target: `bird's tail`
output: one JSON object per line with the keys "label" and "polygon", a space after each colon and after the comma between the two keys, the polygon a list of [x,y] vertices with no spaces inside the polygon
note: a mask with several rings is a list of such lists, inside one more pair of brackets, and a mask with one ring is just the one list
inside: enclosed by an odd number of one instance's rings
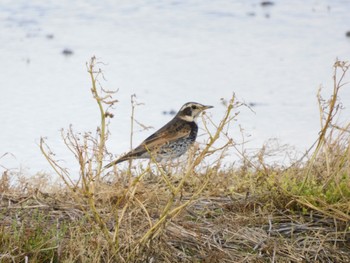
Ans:
{"label": "bird's tail", "polygon": [[131,151],[123,156],[113,161],[105,166],[103,167],[106,169],[111,167],[119,163],[123,162],[127,160],[134,159],[143,158],[139,156],[144,153],[137,148],[135,150]]}
{"label": "bird's tail", "polygon": [[107,169],[113,166],[117,163],[117,160],[116,160],[112,162],[111,162],[103,167],[105,168],[103,169]]}
{"label": "bird's tail", "polygon": [[105,166],[103,167],[106,169],[111,167],[119,163],[123,162],[127,160],[138,158],[138,153],[136,153],[132,151],[133,152],[130,152],[119,158],[113,161]]}
{"label": "bird's tail", "polygon": [[103,167],[106,169],[107,169],[115,165],[128,159],[129,158],[125,158],[124,157],[120,158],[116,160],[113,161],[105,166]]}

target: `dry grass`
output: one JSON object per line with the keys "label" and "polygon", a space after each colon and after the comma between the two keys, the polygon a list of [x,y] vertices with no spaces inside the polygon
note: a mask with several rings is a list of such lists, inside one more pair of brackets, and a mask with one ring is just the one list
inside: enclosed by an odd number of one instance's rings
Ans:
{"label": "dry grass", "polygon": [[[234,185],[237,180],[251,180],[251,178],[242,178],[239,173],[232,171],[230,173],[218,174],[200,195],[175,217],[170,217],[159,231],[142,246],[137,245],[150,228],[157,223],[170,195],[167,185],[163,181],[142,180],[132,200],[128,200],[128,207],[119,230],[119,246],[117,251],[108,242],[95,219],[88,202],[83,196],[76,198],[69,191],[49,194],[36,191],[25,194],[3,194],[1,200],[0,251],[2,262],[21,262],[27,257],[32,262],[204,262],[348,262],[350,258],[350,228],[349,221],[338,219],[333,215],[301,205],[298,200],[277,191],[271,193],[267,186],[263,186],[253,195],[248,196],[244,193],[230,193],[226,190],[219,191],[215,190],[218,185]],[[121,216],[125,188],[117,183],[110,185],[102,185],[96,197],[96,209],[112,235],[116,229],[116,219]],[[198,184],[202,175],[198,175],[196,179],[185,185],[181,197],[174,200],[174,205],[178,206],[192,199],[192,184]]]}
{"label": "dry grass", "polygon": [[[321,133],[315,144],[302,159],[285,168],[264,162],[266,148],[251,157],[238,150],[229,135],[229,126],[237,115],[239,104],[233,98],[225,104],[227,110],[220,123],[214,124],[207,115],[203,117],[208,141],[188,155],[188,160],[176,166],[167,168],[167,173],[156,163],[152,164],[154,175],[149,167],[130,167],[124,170],[103,171],[102,161],[108,154],[104,145],[108,137],[108,112],[116,101],[112,98],[114,94],[97,87],[97,77],[102,74],[100,70],[95,71],[96,63],[94,57],[87,67],[93,83],[92,93],[101,113],[101,123],[96,135],[75,133],[71,128],[61,134],[66,144],[76,158],[81,171],[78,180],[56,161],[44,139],[41,143],[41,149],[60,179],[58,183],[52,184],[46,175],[38,175],[33,179],[28,179],[13,171],[5,171],[0,178],[0,262],[350,262],[350,177],[349,124],[339,126],[335,120],[339,111],[338,93],[342,86],[349,65],[340,61],[335,64],[333,97],[325,101],[319,95],[321,123]],[[223,159],[230,147],[242,155],[242,166],[223,166]],[[18,178],[14,184],[13,177]]]}

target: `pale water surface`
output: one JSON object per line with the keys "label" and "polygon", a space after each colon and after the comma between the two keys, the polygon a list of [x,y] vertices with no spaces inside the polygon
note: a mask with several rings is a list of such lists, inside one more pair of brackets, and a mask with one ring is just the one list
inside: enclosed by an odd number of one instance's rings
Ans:
{"label": "pale water surface", "polygon": [[[9,168],[21,167],[31,174],[41,171],[51,171],[39,150],[38,143],[41,136],[48,137],[48,142],[59,158],[66,160],[68,166],[74,170],[73,161],[61,142],[59,130],[72,124],[77,131],[94,131],[98,123],[98,111],[89,91],[90,85],[85,64],[93,54],[102,61],[106,82],[101,83],[107,88],[120,91],[115,96],[119,99],[111,125],[111,136],[107,147],[117,155],[129,149],[130,117],[130,95],[136,93],[138,101],[146,104],[137,108],[136,117],[145,124],[158,128],[172,117],[161,113],[165,111],[178,110],[186,101],[195,101],[216,106],[209,112],[216,121],[222,116],[224,109],[220,103],[221,98],[229,99],[234,91],[240,100],[254,104],[254,113],[247,109],[241,109],[236,125],[240,124],[250,136],[246,148],[257,149],[270,138],[277,138],[281,144],[291,144],[302,153],[317,136],[319,125],[316,92],[320,85],[327,87],[325,94],[332,88],[332,66],[336,58],[350,60],[350,39],[344,35],[350,28],[350,1],[335,0],[331,1],[275,1],[274,6],[262,7],[259,1],[199,0],[147,1],[84,1],[20,1],[1,0],[0,5],[0,70],[1,74],[0,83],[0,156],[8,151],[12,154],[0,159],[0,165]],[[340,95],[345,108],[343,119],[349,121],[350,91],[346,86]],[[153,131],[136,133],[134,140],[136,145]],[[62,54],[63,49],[71,49],[74,53],[68,57]],[[235,132],[232,137],[239,142],[242,136]]]}

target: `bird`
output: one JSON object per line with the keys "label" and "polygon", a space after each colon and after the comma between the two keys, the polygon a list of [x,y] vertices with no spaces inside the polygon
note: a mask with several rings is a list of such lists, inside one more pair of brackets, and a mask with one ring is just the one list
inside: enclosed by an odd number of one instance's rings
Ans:
{"label": "bird", "polygon": [[213,108],[213,106],[205,105],[195,102],[188,102],[183,105],[174,117],[166,124],[154,133],[148,137],[138,146],[124,155],[106,165],[104,168],[109,168],[119,163],[133,159],[154,159],[158,162],[165,160],[173,159],[179,157],[184,154],[195,141],[198,133],[198,127],[196,120],[200,113],[207,109]]}

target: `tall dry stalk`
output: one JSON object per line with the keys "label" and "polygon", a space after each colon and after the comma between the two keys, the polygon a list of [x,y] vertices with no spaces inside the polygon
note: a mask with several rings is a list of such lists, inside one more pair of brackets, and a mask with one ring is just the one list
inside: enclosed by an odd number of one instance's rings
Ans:
{"label": "tall dry stalk", "polygon": [[[56,159],[54,154],[43,137],[40,141],[40,150],[56,173],[76,197],[77,204],[88,213],[92,213],[94,222],[98,225],[100,229],[109,243],[113,243],[111,235],[96,206],[95,194],[96,188],[100,183],[102,172],[102,165],[104,157],[106,153],[105,143],[108,135],[108,129],[106,121],[106,117],[114,117],[108,110],[118,101],[111,96],[116,92],[103,89],[98,79],[103,76],[102,69],[96,68],[99,63],[93,56],[88,64],[87,62],[87,71],[90,77],[92,86],[90,90],[95,101],[97,103],[100,115],[100,124],[96,130],[96,134],[94,137],[90,132],[80,133],[74,132],[72,125],[66,130],[62,130],[61,134],[64,142],[69,151],[73,154],[78,163],[79,169],[79,176],[77,180],[73,179],[78,175],[71,175],[67,168],[62,167]],[[86,196],[89,209],[84,206],[80,199]]]}
{"label": "tall dry stalk", "polygon": [[41,151],[58,176],[61,178],[68,188],[75,191],[79,186],[87,196],[88,195],[92,194],[96,183],[98,183],[101,179],[104,155],[106,154],[105,144],[108,134],[108,129],[106,121],[106,117],[113,117],[113,114],[107,111],[118,101],[111,96],[116,92],[103,89],[101,85],[98,88],[99,82],[99,78],[103,76],[102,69],[95,69],[100,62],[97,62],[95,57],[92,57],[89,63],[87,63],[87,71],[91,79],[92,86],[90,90],[94,99],[98,106],[100,117],[100,124],[96,130],[96,135],[94,136],[89,132],[80,133],[74,132],[72,124],[67,130],[62,129],[61,135],[66,146],[78,162],[80,174],[79,175],[78,180],[74,180],[78,175],[71,175],[67,169],[61,166],[59,162],[55,158],[54,154],[46,142],[45,138],[42,137],[40,141],[40,147]]}
{"label": "tall dry stalk", "polygon": [[[348,62],[336,61],[333,67],[334,68],[333,75],[333,85],[332,94],[328,100],[323,99],[321,93],[321,89],[318,90],[317,96],[318,104],[319,104],[320,122],[321,127],[318,138],[316,142],[312,147],[316,146],[308,163],[308,168],[303,181],[301,185],[300,190],[302,191],[308,181],[308,180],[312,180],[315,178],[310,178],[313,168],[318,156],[323,153],[326,158],[324,159],[327,163],[328,170],[329,172],[329,145],[331,145],[335,131],[336,129],[340,137],[345,133],[349,133],[349,124],[347,124],[341,128],[335,123],[342,107],[341,103],[339,101],[339,95],[340,89],[344,87],[348,83],[344,81],[350,65]],[[339,138],[334,141],[339,141]]]}
{"label": "tall dry stalk", "polygon": [[[332,94],[328,99],[324,99],[321,95],[321,90],[318,91],[317,97],[319,105],[320,119],[321,128],[317,140],[307,152],[306,154],[312,153],[310,158],[305,162],[298,161],[289,168],[292,177],[290,182],[284,179],[289,183],[284,182],[285,188],[285,194],[289,195],[292,199],[290,203],[295,203],[300,204],[303,208],[319,212],[329,217],[345,222],[349,222],[350,205],[350,189],[350,123],[347,119],[344,123],[339,123],[339,118],[343,108],[340,98],[340,92],[344,86],[348,84],[346,80],[350,65],[348,62],[336,61],[334,65],[333,82]],[[296,169],[291,169],[298,166],[300,166]]]}

